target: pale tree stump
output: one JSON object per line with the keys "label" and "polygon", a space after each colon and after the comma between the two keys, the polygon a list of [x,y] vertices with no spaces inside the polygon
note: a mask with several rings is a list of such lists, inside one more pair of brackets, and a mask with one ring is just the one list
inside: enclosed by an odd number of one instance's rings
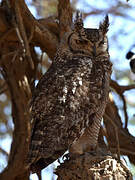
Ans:
{"label": "pale tree stump", "polygon": [[131,172],[129,171],[125,164],[122,160],[119,163],[118,159],[110,155],[105,156],[101,155],[92,155],[89,153],[85,153],[85,154],[80,156],[75,159],[65,160],[63,164],[62,162],[58,167],[55,173],[58,175],[58,180],[131,180],[133,179],[132,176]]}

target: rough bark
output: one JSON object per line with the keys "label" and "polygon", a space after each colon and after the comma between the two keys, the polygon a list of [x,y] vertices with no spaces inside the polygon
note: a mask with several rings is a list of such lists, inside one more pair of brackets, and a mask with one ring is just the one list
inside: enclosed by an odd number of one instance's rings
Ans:
{"label": "rough bark", "polygon": [[58,180],[80,180],[78,179],[86,180],[109,180],[113,179],[118,180],[132,180],[132,176],[130,172],[126,166],[123,161],[117,161],[119,160],[111,155],[106,155],[98,154],[98,155],[87,153],[81,156],[76,159],[72,160],[67,160],[57,168],[56,174],[58,175]]}

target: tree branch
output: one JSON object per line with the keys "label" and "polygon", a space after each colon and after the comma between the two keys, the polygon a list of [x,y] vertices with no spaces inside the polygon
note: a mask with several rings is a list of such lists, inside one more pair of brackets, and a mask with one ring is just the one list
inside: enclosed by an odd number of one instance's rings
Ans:
{"label": "tree branch", "polygon": [[[18,175],[22,174],[26,171],[25,168],[24,163],[28,149],[28,145],[30,132],[30,123],[28,107],[28,102],[31,96],[27,82],[26,75],[25,77],[22,73],[22,79],[18,80],[16,76],[16,66],[11,66],[10,60],[11,56],[9,59],[4,61],[5,63],[2,65],[3,69],[3,75],[8,85],[10,91],[12,102],[12,112],[13,120],[15,127],[13,134],[13,141],[11,147],[11,151],[9,156],[9,160],[7,168],[0,175],[0,179],[3,180],[11,180],[18,176]],[[27,177],[23,180],[28,179]]]}
{"label": "tree branch", "polygon": [[9,155],[3,148],[1,148],[0,146],[0,152],[4,154],[6,157],[7,160]]}
{"label": "tree branch", "polygon": [[103,155],[102,153],[97,155],[95,155],[88,153],[86,153],[74,159],[67,160],[63,163],[59,164],[61,165],[57,167],[56,173],[58,176],[58,180],[62,180],[77,179],[75,180],[81,179],[85,179],[83,180],[90,179],[100,179],[104,180],[112,178],[110,177],[117,179],[128,180],[126,179],[132,180],[132,175],[128,169],[124,164],[123,161],[120,161],[113,157],[108,154],[109,155]]}
{"label": "tree branch", "polygon": [[[116,106],[113,101],[110,101],[107,106],[105,112],[104,119],[104,123],[106,128],[107,136],[106,136],[108,144],[109,144],[109,149],[114,151],[110,151],[113,153],[117,153],[117,141],[119,141],[119,143],[120,151],[121,155],[133,155],[135,151],[135,137],[131,135],[128,131],[128,129],[123,128],[122,125],[121,119],[118,113],[118,110]],[[114,136],[115,132],[115,128],[114,126],[116,126],[118,130],[117,132],[118,134],[118,139],[116,142],[116,137]],[[111,117],[111,122],[112,120],[115,125],[113,126],[112,125],[110,122],[110,118],[108,117]],[[134,162],[135,164],[135,161]]]}
{"label": "tree branch", "polygon": [[8,88],[6,84],[7,83],[3,83],[0,87],[0,95],[4,93],[4,92],[8,90]]}
{"label": "tree branch", "polygon": [[32,69],[34,69],[34,65],[32,60],[30,51],[29,44],[26,34],[26,32],[24,26],[22,17],[19,5],[19,3],[18,3],[19,1],[15,1],[15,12],[17,23],[17,25],[14,21],[14,23],[17,33],[18,36],[23,49],[23,54],[26,59],[28,59],[28,63],[29,62]]}
{"label": "tree branch", "polygon": [[[24,0],[18,0],[17,3],[20,9],[19,11],[21,15],[21,19],[22,19],[25,30],[27,32],[27,36],[29,40],[32,40],[28,43],[32,43],[34,46],[38,46],[40,47],[42,51],[46,52],[51,59],[53,60],[54,57],[56,52],[57,47],[59,40],[59,35],[58,37],[59,32],[55,33],[54,32],[54,28],[51,32],[50,30],[52,26],[55,27],[57,27],[57,23],[56,23],[54,18],[51,19],[51,22],[48,21],[48,18],[41,21],[36,20],[29,10]],[[2,38],[0,41],[0,44],[1,46],[4,41],[14,41],[14,42],[18,41],[18,38],[15,29],[14,30],[12,26],[11,28],[11,24],[13,12],[15,12],[15,0],[11,0],[10,3],[10,9],[8,10],[9,7],[8,7],[5,2],[4,4],[0,9],[0,23],[1,27],[0,31],[0,35]],[[7,14],[9,14],[8,16],[12,16],[8,19],[6,19]],[[55,29],[58,31],[58,28]],[[8,37],[7,34],[4,33],[8,33]],[[3,35],[5,35],[4,38],[3,37]],[[4,0],[2,1],[6,2]],[[9,11],[11,11],[12,8],[12,12]],[[11,29],[13,30],[8,30]],[[46,20],[46,24],[45,22]]]}
{"label": "tree branch", "polygon": [[118,94],[122,94],[126,91],[133,89],[135,89],[135,85],[134,84],[130,85],[124,86],[119,85],[116,81],[112,80],[110,82],[110,86],[115,89]]}
{"label": "tree branch", "polygon": [[59,21],[60,33],[60,37],[62,37],[65,32],[69,32],[71,27],[72,21],[72,10],[70,4],[70,0],[63,0],[65,1],[61,0],[58,0],[59,4],[58,2],[58,13]]}
{"label": "tree branch", "polygon": [[115,90],[121,98],[123,102],[123,108],[125,120],[125,129],[127,129],[128,121],[128,117],[127,110],[126,101],[123,93],[128,90],[135,89],[135,85],[121,86],[115,81],[113,80],[111,80],[110,85],[114,90],[115,88]]}

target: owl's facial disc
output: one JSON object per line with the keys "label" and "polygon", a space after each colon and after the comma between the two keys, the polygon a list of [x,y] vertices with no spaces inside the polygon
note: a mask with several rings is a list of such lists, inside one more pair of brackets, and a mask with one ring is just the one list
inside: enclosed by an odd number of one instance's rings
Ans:
{"label": "owl's facial disc", "polygon": [[75,20],[73,32],[71,34],[68,38],[68,44],[70,51],[74,54],[80,54],[89,55],[95,57],[105,54],[107,55],[108,53],[108,45],[106,33],[107,33],[109,25],[109,19],[107,15],[106,16],[103,22],[99,24],[99,29],[95,29],[89,28],[86,29],[83,27],[83,23],[82,16],[79,16],[78,12]]}
{"label": "owl's facial disc", "polygon": [[90,41],[86,38],[82,37],[75,33],[73,33],[69,36],[68,41],[68,43],[70,51],[74,54],[75,54],[89,55],[90,57],[91,53],[91,45],[92,45]]}
{"label": "owl's facial disc", "polygon": [[70,50],[73,54],[80,54],[95,57],[102,55],[103,53],[108,51],[108,44],[106,35],[102,35],[104,34],[98,29],[85,29],[85,32],[86,36],[82,37],[75,33],[71,33],[70,37],[69,35],[68,43]]}

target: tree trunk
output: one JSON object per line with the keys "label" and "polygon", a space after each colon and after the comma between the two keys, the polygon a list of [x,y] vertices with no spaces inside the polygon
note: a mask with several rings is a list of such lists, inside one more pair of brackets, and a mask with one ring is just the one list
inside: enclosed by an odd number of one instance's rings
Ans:
{"label": "tree trunk", "polygon": [[111,179],[118,180],[132,180],[132,176],[130,172],[126,166],[123,161],[118,161],[118,159],[108,154],[109,155],[102,155],[101,153],[97,154],[93,153],[85,153],[85,154],[72,160],[67,160],[63,163],[57,168],[56,173],[58,176],[58,180],[80,180],[78,179],[87,180],[113,180]]}

